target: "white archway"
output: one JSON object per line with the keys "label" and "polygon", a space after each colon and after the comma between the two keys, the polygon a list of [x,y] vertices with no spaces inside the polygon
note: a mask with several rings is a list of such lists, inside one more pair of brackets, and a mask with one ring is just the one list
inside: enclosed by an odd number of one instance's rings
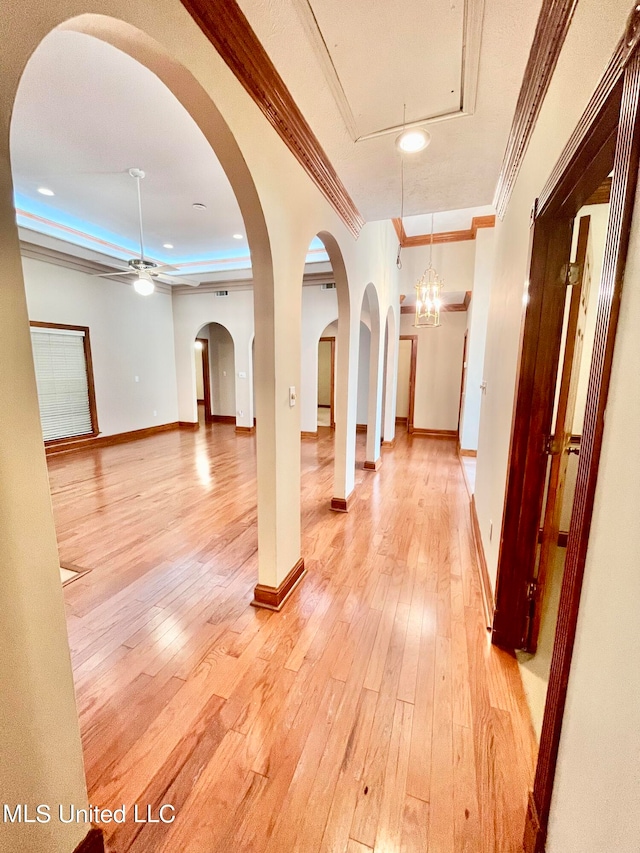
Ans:
{"label": "white archway", "polygon": [[[8,29],[18,35],[6,49],[6,67],[0,91],[0,248],[3,261],[3,278],[0,290],[2,389],[7,403],[0,414],[0,445],[4,449],[0,495],[0,534],[3,568],[0,583],[4,608],[0,634],[3,650],[0,678],[5,686],[0,711],[3,727],[3,757],[0,786],[15,803],[73,803],[80,809],[88,804],[59,570],[59,563],[35,384],[28,317],[13,199],[9,144],[11,111],[22,73],[38,44],[56,25],[88,34],[115,46],[150,69],[169,88],[194,119],[213,148],[235,192],[242,213],[253,262],[254,281],[260,286],[262,316],[273,315],[273,273],[269,235],[258,193],[240,148],[208,93],[170,51],[132,24],[103,15],[84,14],[66,21],[55,18],[63,15],[64,3],[40,10],[27,27],[7,20]],[[45,837],[34,835],[34,828],[17,823],[3,827],[3,839],[8,849],[41,849],[43,841],[57,849],[75,849],[88,830],[87,825],[52,823]],[[271,504],[267,486],[260,503],[262,539],[270,540],[273,513],[261,509]],[[269,458],[268,447],[262,451],[263,458]]]}

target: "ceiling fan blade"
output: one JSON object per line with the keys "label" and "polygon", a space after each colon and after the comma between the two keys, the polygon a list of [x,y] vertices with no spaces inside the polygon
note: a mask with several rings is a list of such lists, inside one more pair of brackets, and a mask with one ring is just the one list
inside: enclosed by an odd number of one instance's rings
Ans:
{"label": "ceiling fan blade", "polygon": [[107,272],[99,274],[92,274],[92,277],[106,277],[126,275],[130,275],[134,272],[131,270],[124,270],[118,271],[114,270],[113,272]]}
{"label": "ceiling fan blade", "polygon": [[169,264],[159,264],[150,271],[153,273],[161,273],[166,275],[179,273],[178,268]]}
{"label": "ceiling fan blade", "polygon": [[166,284],[192,284],[194,283],[184,278],[176,278],[176,276],[171,275],[167,275],[167,273],[157,273],[154,271],[151,278],[156,278]]}

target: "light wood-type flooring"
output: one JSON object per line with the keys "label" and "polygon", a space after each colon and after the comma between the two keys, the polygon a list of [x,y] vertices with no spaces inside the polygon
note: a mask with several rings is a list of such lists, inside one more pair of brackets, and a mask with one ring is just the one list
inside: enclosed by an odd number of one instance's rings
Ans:
{"label": "light wood-type flooring", "polygon": [[123,853],[419,853],[509,853],[520,850],[527,792],[531,785],[536,747],[515,658],[490,646],[483,620],[469,513],[469,498],[453,442],[401,434],[377,473],[362,471],[364,436],[358,436],[357,500],[349,514],[331,513],[333,454],[331,430],[320,429],[320,438],[302,440],[302,526],[307,575],[280,615],[249,606],[257,576],[255,438],[215,424],[196,433],[173,432],[114,447],[50,458],[49,465],[61,560],[92,571],[64,588],[91,804],[105,808],[173,804],[175,823],[105,825],[109,849]]}

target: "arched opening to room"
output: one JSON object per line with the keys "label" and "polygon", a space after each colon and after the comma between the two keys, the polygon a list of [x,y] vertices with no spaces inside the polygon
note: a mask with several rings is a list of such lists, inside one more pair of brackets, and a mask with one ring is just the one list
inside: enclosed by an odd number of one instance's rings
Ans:
{"label": "arched opening to room", "polygon": [[[126,720],[113,728],[107,720],[110,699],[133,708],[156,701],[160,684],[133,661],[144,619],[163,618],[172,640],[153,664],[166,673],[180,666],[180,655],[197,648],[195,622],[181,622],[174,610],[181,596],[165,599],[163,613],[155,605],[163,583],[179,576],[193,584],[190,602],[205,602],[217,582],[214,545],[221,540],[201,518],[184,527],[184,519],[195,515],[202,485],[189,476],[170,492],[160,484],[163,476],[179,473],[180,455],[192,437],[177,432],[178,422],[195,423],[196,397],[191,381],[180,383],[178,374],[194,379],[194,323],[188,316],[194,291],[217,257],[210,228],[219,211],[204,196],[221,200],[211,182],[222,174],[254,261],[253,275],[268,293],[272,283],[269,240],[257,192],[242,153],[220,113],[194,77],[142,31],[104,16],[86,15],[52,31],[33,53],[20,44],[17,56],[30,56],[14,103],[9,168],[8,133],[2,135],[1,183],[15,189],[15,212],[4,192],[0,201],[0,242],[4,264],[1,360],[11,383],[0,441],[11,462],[3,467],[3,494],[13,508],[2,534],[6,601],[31,601],[31,607],[7,606],[3,624],[3,645],[11,644],[1,678],[21,714],[3,730],[3,749],[13,788],[26,801],[86,804],[85,771],[89,791],[100,799],[101,764],[121,759],[136,737]],[[95,607],[131,583],[144,598],[126,601],[102,621],[101,639],[119,654],[96,654]],[[67,587],[64,596],[73,611],[65,627],[54,518],[58,528],[60,554],[92,572]],[[60,849],[75,849],[89,828],[81,823],[73,826],[52,825],[49,842]],[[90,726],[102,735],[85,743],[84,766],[77,714],[85,724],[87,708],[96,710]],[[246,526],[244,514],[236,526],[248,556],[255,554],[255,525]],[[53,514],[42,439],[65,449],[50,459]],[[114,690],[103,711],[95,709],[96,685],[108,683]],[[65,388],[54,388],[61,350],[70,369]],[[9,827],[4,841],[13,849],[23,849],[23,828]],[[91,480],[97,453],[105,453],[99,483]],[[91,448],[92,455],[71,453],[74,442]],[[221,562],[248,561],[239,553],[221,557]],[[247,564],[247,584],[255,579],[255,562]],[[56,13],[43,10],[42,31]],[[209,252],[203,255],[192,241],[200,238]],[[118,474],[107,463],[120,453]],[[172,295],[181,305],[172,321]],[[172,166],[184,171],[167,177]]]}
{"label": "arched opening to room", "polygon": [[234,341],[228,329],[220,323],[214,322],[205,325],[198,331],[194,344],[194,363],[199,424],[218,423],[236,424],[236,378]]}

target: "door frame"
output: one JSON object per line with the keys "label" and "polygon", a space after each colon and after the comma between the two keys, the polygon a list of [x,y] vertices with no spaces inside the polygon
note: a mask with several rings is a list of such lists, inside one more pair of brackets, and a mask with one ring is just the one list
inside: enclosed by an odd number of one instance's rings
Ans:
{"label": "door frame", "polygon": [[[511,647],[519,645],[518,617],[522,618],[529,567],[518,562],[519,556],[534,557],[541,506],[547,455],[542,446],[545,424],[550,423],[549,378],[557,374],[560,345],[557,317],[550,317],[548,308],[559,301],[553,287],[564,297],[564,280],[559,280],[573,218],[595,190],[614,151],[614,167],[609,218],[599,292],[594,346],[589,377],[583,434],[552,660],[533,790],[529,796],[523,842],[525,853],[544,853],[587,552],[604,427],[604,419],[640,155],[640,13],[635,4],[626,29],[592,97],[532,211],[528,302],[523,309],[523,323],[496,593],[497,605],[493,641]],[[522,550],[526,538],[529,550]]]}
{"label": "door frame", "polygon": [[205,423],[213,423],[213,416],[211,398],[210,366],[209,357],[209,339],[196,337],[196,341],[202,344],[203,383],[205,419]]}
{"label": "door frame", "polygon": [[464,336],[463,350],[462,367],[461,380],[457,426],[456,430],[458,434],[458,440],[460,436],[460,427],[462,412],[463,401],[466,388],[467,356],[468,334],[469,330],[466,328]]}
{"label": "door frame", "polygon": [[417,360],[417,355],[418,335],[399,335],[399,341],[406,340],[411,341],[410,373],[409,376],[409,400],[407,422],[407,432],[411,435],[414,431],[414,420],[415,398]]}
{"label": "door frame", "polygon": [[331,342],[331,361],[330,384],[330,427],[335,430],[335,354],[336,340],[335,336],[328,336],[324,337],[320,337],[319,342]]}

